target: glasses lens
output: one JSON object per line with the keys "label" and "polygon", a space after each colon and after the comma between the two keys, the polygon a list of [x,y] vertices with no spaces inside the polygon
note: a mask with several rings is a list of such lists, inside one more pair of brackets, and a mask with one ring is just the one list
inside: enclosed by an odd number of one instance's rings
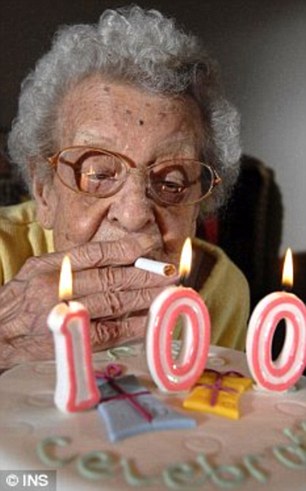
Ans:
{"label": "glasses lens", "polygon": [[75,147],[63,151],[59,156],[58,172],[60,177],[66,185],[73,189],[103,197],[106,197],[115,193],[120,187],[125,178],[126,170],[123,161],[116,155],[107,153],[98,149]]}
{"label": "glasses lens", "polygon": [[211,168],[205,164],[191,159],[179,159],[177,160],[167,161],[156,164],[150,167],[149,172],[150,187],[153,194],[163,203],[171,205],[184,204],[191,204],[200,201],[212,190],[214,178],[213,172]]}

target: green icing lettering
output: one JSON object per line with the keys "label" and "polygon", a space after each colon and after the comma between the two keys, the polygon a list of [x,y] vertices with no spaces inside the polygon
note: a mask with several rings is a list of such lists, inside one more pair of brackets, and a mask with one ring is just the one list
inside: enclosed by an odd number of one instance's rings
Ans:
{"label": "green icing lettering", "polygon": [[298,444],[302,443],[302,437],[299,435],[295,433],[289,428],[285,428],[283,431],[284,434],[294,442],[294,443],[300,445]]}
{"label": "green icing lettering", "polygon": [[136,355],[136,353],[135,349],[131,346],[118,346],[120,347],[115,347],[107,350],[107,354],[108,358],[115,361],[121,358],[132,357]]}
{"label": "green icing lettering", "polygon": [[56,436],[52,436],[44,439],[38,443],[36,448],[36,452],[40,460],[45,464],[52,467],[62,467],[76,458],[77,454],[65,458],[61,458],[55,455],[55,451],[56,447],[66,447],[71,443],[71,439],[67,437]]}
{"label": "green icing lettering", "polygon": [[[249,455],[242,457],[241,465],[211,465],[204,454],[199,454],[194,462],[185,462],[171,465],[162,470],[161,475],[157,476],[146,476],[139,473],[133,461],[115,456],[111,452],[93,451],[83,455],[74,454],[67,457],[58,457],[58,447],[67,447],[71,442],[70,437],[52,436],[44,439],[37,444],[36,451],[40,461],[51,467],[60,468],[76,459],[76,467],[79,474],[88,479],[93,480],[113,478],[121,467],[125,481],[128,485],[139,488],[153,485],[164,484],[167,488],[175,490],[188,490],[192,488],[200,488],[209,478],[217,488],[226,489],[231,489],[245,481],[248,472],[251,477],[263,484],[267,483],[269,475],[260,466],[259,459],[265,457],[261,455]],[[283,432],[293,443],[286,445],[278,445],[271,448],[273,454],[279,463],[291,469],[306,469],[306,449],[304,444],[305,438],[301,433],[306,431],[306,421],[302,421],[296,431],[286,427]]]}
{"label": "green icing lettering", "polygon": [[261,456],[252,455],[248,455],[244,457],[243,458],[243,463],[252,477],[253,477],[258,481],[262,483],[266,483],[268,480],[268,474],[263,471],[256,465],[258,462]]}
{"label": "green icing lettering", "polygon": [[114,472],[115,467],[118,466],[118,459],[108,452],[97,451],[93,451],[79,457],[77,460],[76,465],[78,471],[81,476],[86,478],[92,480],[104,479],[114,477],[115,473]]}
{"label": "green icing lettering", "polygon": [[203,468],[195,463],[178,463],[170,466],[163,470],[163,479],[166,486],[171,489],[181,490],[184,489],[188,490],[192,487],[198,487],[203,484],[204,484],[208,477],[203,474]]}
{"label": "green icing lettering", "polygon": [[220,466],[213,468],[209,463],[204,455],[201,454],[197,456],[197,461],[213,482],[215,484],[221,488],[225,488],[229,489],[233,488],[238,484],[242,483],[245,479],[245,475],[244,471],[240,467],[232,465],[231,466],[227,465]]}
{"label": "green icing lettering", "polygon": [[160,482],[159,476],[152,476],[150,477],[142,475],[139,472],[136,468],[134,464],[131,460],[126,459],[122,458],[120,463],[122,468],[124,477],[126,481],[129,485],[138,487],[145,486],[149,486]]}
{"label": "green icing lettering", "polygon": [[272,448],[273,453],[279,462],[285,466],[292,469],[299,469],[306,468],[306,450],[299,445],[279,445]]}

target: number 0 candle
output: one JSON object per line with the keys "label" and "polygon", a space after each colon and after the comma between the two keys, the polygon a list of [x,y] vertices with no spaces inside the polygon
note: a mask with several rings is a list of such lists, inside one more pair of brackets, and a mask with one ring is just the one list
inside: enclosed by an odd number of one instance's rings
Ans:
{"label": "number 0 candle", "polygon": [[[57,407],[64,412],[74,412],[87,409],[98,403],[100,398],[100,393],[96,384],[92,363],[89,329],[90,327],[90,321],[88,311],[81,303],[74,301],[63,301],[53,308],[48,317],[48,325],[54,336],[56,365],[57,378],[54,401]],[[72,292],[72,276],[70,262],[68,256],[65,256],[62,266],[60,278],[60,298],[63,300],[71,298]]]}
{"label": "number 0 candle", "polygon": [[[210,318],[207,308],[202,299],[193,289],[180,286],[173,286],[167,288],[155,299],[150,307],[146,338],[146,350],[147,362],[152,378],[160,389],[165,392],[176,392],[188,390],[194,385],[204,370],[208,354],[210,341]],[[174,359],[172,355],[172,342],[175,329],[179,316],[183,320],[182,345],[178,358]],[[182,252],[180,270],[181,275],[189,272],[191,265],[191,240],[187,239]]]}
{"label": "number 0 candle", "polygon": [[[306,308],[303,302],[296,296],[284,291],[269,294],[257,305],[250,319],[247,336],[246,351],[249,368],[259,387],[273,391],[285,391],[295,384],[302,375],[306,362]],[[272,356],[272,343],[276,327],[282,319],[286,322],[286,329],[285,340],[281,351],[277,359],[273,363]],[[290,248],[286,255],[283,276],[283,283],[293,284],[293,266]]]}

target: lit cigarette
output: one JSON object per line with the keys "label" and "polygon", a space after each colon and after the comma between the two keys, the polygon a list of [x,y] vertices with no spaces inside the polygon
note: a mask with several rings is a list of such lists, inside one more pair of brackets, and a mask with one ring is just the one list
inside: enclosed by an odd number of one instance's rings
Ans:
{"label": "lit cigarette", "polygon": [[146,258],[141,257],[139,258],[138,258],[134,264],[136,268],[155,273],[164,276],[171,277],[169,276],[174,276],[177,272],[175,265],[171,264],[172,263],[167,263]]}

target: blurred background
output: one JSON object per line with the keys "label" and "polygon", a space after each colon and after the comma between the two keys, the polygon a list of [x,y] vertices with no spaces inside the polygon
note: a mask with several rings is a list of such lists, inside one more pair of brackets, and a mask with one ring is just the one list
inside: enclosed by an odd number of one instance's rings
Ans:
{"label": "blurred background", "polygon": [[[242,120],[242,141],[244,154],[256,159],[246,163],[247,170],[243,180],[243,185],[253,186],[252,207],[249,216],[244,215],[243,202],[249,195],[245,190],[241,191],[234,205],[236,215],[223,220],[219,228],[219,241],[239,265],[245,270],[252,261],[244,246],[252,243],[252,254],[266,256],[260,265],[263,271],[256,279],[258,288],[261,283],[270,281],[264,273],[274,260],[271,288],[280,281],[278,266],[287,247],[292,247],[295,258],[297,274],[296,289],[305,299],[306,262],[305,258],[306,244],[305,196],[306,174],[306,0],[163,0],[149,1],[138,0],[138,4],[144,7],[156,8],[171,16],[175,16],[181,25],[199,35],[203,40],[210,54],[219,61],[228,96],[241,112]],[[81,22],[94,22],[105,8],[126,5],[130,2],[95,0],[0,0],[0,143],[5,150],[5,139],[16,111],[20,83],[38,59],[49,47],[53,33],[59,24]],[[253,280],[259,266],[255,264],[246,274]],[[4,176],[10,173],[2,157],[0,172]],[[255,241],[253,230],[259,223],[262,227],[257,230],[257,241],[263,239],[260,244]],[[229,237],[229,228],[236,231],[235,237]],[[2,189],[2,203],[5,203],[5,188]],[[261,290],[255,296],[263,295]],[[254,204],[259,195],[259,203]]]}

